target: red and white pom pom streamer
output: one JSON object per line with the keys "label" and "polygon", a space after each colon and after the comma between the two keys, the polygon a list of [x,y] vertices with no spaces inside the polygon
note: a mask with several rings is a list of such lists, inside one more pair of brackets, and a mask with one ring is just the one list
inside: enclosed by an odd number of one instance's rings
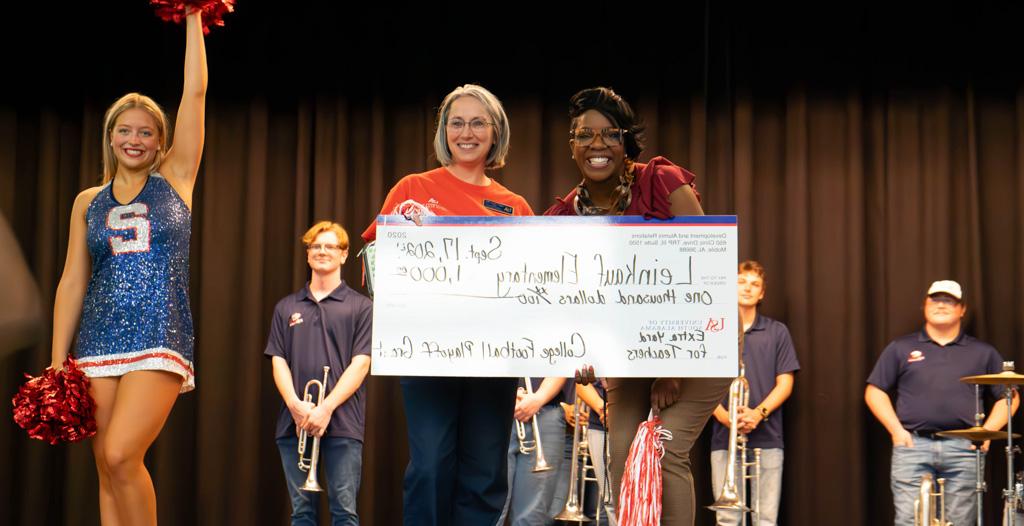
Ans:
{"label": "red and white pom pom streamer", "polygon": [[672,439],[671,432],[663,428],[661,420],[652,413],[646,421],[640,424],[635,438],[630,448],[621,484],[618,517],[618,526],[660,526],[662,501],[662,480],[661,459],[664,455],[663,441]]}
{"label": "red and white pom pom streamer", "polygon": [[223,15],[233,12],[235,0],[150,0],[150,4],[155,8],[157,16],[165,21],[177,23],[181,23],[185,18],[189,9],[202,11],[203,34],[209,34],[210,27],[215,26],[224,27]]}

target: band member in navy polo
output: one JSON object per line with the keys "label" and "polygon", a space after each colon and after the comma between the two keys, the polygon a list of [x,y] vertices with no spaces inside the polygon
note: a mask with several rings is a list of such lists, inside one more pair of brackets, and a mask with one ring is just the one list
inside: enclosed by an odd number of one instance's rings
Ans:
{"label": "band member in navy polo", "polygon": [[[300,490],[308,475],[298,467],[298,431],[303,428],[308,434],[305,457],[309,458],[314,437],[320,437],[318,469],[325,483],[333,525],[357,525],[356,500],[360,482],[366,394],[364,381],[369,370],[372,326],[372,304],[369,299],[348,287],[341,277],[341,268],[348,255],[349,243],[346,231],[336,223],[325,221],[316,224],[302,237],[312,275],[306,286],[278,302],[274,312],[265,355],[272,359],[274,380],[283,400],[276,430],[276,438],[291,499],[293,525],[318,525],[316,493]],[[311,389],[312,402],[305,402],[302,395],[308,380],[323,380],[325,366],[330,367],[323,401],[315,406],[318,395],[315,387]]]}
{"label": "band member in navy polo", "polygon": [[[999,373],[1002,369],[1002,358],[993,346],[963,333],[962,322],[966,309],[961,286],[956,281],[935,281],[929,289],[923,305],[925,324],[921,330],[893,340],[882,353],[867,381],[865,400],[871,411],[890,433],[893,444],[891,480],[897,526],[914,524],[914,503],[923,475],[930,472],[934,478],[945,478],[946,519],[957,525],[975,524],[976,510],[975,487],[976,471],[974,447],[968,440],[936,437],[938,431],[968,428],[974,425],[975,405],[974,386],[958,381],[963,376]],[[1007,421],[1006,404],[996,402],[983,426],[991,430],[1001,430]],[[1003,394],[1002,386],[984,386],[987,393],[998,400]],[[1014,393],[1014,411],[1019,400]],[[896,395],[895,409],[890,397]],[[981,448],[987,450],[987,441]]]}
{"label": "band member in navy polo", "polygon": [[[750,387],[749,407],[739,407],[738,432],[746,436],[748,452],[756,448],[762,448],[760,478],[757,492],[747,494],[759,500],[759,518],[757,526],[776,525],[781,494],[784,453],[782,406],[792,393],[795,373],[800,367],[788,328],[782,323],[758,312],[758,307],[765,294],[765,268],[756,261],[743,261],[738,268],[738,305],[744,335],[743,356],[745,368],[744,373]],[[729,413],[725,405],[720,404],[713,413],[711,457],[713,491],[717,497],[723,490],[728,462]],[[740,524],[741,514],[736,511],[716,511],[717,525],[730,526]],[[753,453],[748,453],[748,461],[753,461]],[[753,508],[753,500],[748,497],[748,505]]]}

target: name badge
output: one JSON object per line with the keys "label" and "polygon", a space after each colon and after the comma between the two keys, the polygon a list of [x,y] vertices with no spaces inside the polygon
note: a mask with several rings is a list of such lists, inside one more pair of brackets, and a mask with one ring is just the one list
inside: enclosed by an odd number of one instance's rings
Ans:
{"label": "name badge", "polygon": [[496,202],[489,200],[484,200],[483,204],[487,209],[495,211],[502,214],[509,215],[513,215],[514,209],[513,207],[508,205]]}

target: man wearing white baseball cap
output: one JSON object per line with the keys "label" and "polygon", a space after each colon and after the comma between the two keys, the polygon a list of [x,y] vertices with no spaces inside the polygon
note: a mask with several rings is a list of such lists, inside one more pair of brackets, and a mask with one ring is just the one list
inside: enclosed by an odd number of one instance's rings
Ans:
{"label": "man wearing white baseball cap", "polygon": [[[884,349],[867,381],[865,400],[871,411],[890,433],[893,444],[891,480],[897,526],[913,524],[915,500],[924,474],[929,473],[936,479],[945,478],[946,519],[957,525],[975,524],[976,511],[975,486],[976,471],[974,447],[968,440],[939,437],[937,432],[974,426],[975,402],[974,386],[959,381],[960,377],[1002,372],[1002,358],[994,347],[962,332],[962,321],[967,309],[960,284],[949,279],[931,283],[923,305],[925,324],[921,330],[896,339]],[[1006,404],[995,403],[983,427],[992,430],[1001,430],[1007,421]],[[982,386],[997,401],[1003,394],[1002,386]],[[892,393],[896,395],[895,408],[891,398]],[[1018,406],[1015,394],[1014,409]],[[987,441],[981,448],[987,450]]]}

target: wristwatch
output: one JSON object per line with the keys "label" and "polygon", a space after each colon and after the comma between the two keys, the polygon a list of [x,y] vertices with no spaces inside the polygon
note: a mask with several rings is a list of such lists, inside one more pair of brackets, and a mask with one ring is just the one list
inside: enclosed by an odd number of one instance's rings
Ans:
{"label": "wristwatch", "polygon": [[769,415],[769,412],[766,407],[762,406],[760,406],[757,408],[761,415],[763,420],[767,420]]}

